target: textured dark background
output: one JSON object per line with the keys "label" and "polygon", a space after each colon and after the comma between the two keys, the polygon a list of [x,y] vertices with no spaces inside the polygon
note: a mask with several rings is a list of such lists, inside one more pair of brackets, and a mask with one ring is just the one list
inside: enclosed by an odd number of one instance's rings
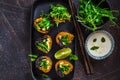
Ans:
{"label": "textured dark background", "polygon": [[[30,61],[28,55],[30,52],[30,22],[29,24],[30,18],[30,9],[34,1],[35,0],[0,0],[0,80],[33,80],[31,74],[31,70]],[[82,59],[79,60],[81,61],[76,61],[76,64],[74,78],[73,80],[120,80],[120,41],[120,29],[114,27],[110,27],[111,24],[109,22],[105,27],[104,29],[111,33],[113,36],[115,40],[116,44],[115,43],[115,48],[112,55],[106,59],[101,61],[98,61],[92,60],[92,62],[94,69],[94,74],[92,75],[86,75],[86,72],[85,72]],[[120,0],[108,0],[110,3],[112,9],[120,10]],[[120,24],[120,14],[116,13],[117,14],[113,14],[119,19],[116,21],[119,26]],[[77,7],[78,3],[77,0],[73,0]],[[79,52],[77,53],[80,54]],[[79,51],[79,47],[78,50]]]}

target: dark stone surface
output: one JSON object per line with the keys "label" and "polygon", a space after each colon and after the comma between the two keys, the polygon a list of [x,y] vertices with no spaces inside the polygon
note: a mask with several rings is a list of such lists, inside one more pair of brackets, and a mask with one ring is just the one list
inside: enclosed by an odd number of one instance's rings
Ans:
{"label": "dark stone surface", "polygon": [[[31,67],[30,65],[31,63],[28,56],[27,56],[30,52],[30,13],[30,9],[34,1],[35,0],[0,0],[0,80],[33,80],[31,74]],[[119,42],[120,38],[120,29],[114,27],[110,27],[111,25],[109,22],[104,29],[111,33],[113,36],[115,40],[116,44],[115,43],[115,48],[112,55],[106,59],[101,61],[96,61],[91,59],[94,69],[94,74],[92,75],[86,75],[86,72],[85,72],[82,59],[79,60],[81,61],[76,61],[75,71],[74,78],[73,80],[120,80],[120,46]],[[119,7],[120,1],[120,0],[109,0],[110,4],[112,9],[115,9],[120,10],[120,5]],[[120,14],[113,14],[119,19],[116,21],[119,26],[120,26]],[[79,0],[73,0],[77,7],[78,4],[77,1]],[[79,52],[77,53],[80,54]],[[79,51],[79,47],[78,50]]]}

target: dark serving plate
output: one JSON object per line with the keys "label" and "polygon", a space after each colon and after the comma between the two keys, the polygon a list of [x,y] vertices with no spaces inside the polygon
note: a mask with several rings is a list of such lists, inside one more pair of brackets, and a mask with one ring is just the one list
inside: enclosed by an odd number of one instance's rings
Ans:
{"label": "dark serving plate", "polygon": [[[70,14],[71,12],[68,0],[36,0],[33,5],[31,15],[31,52],[35,54],[38,54],[40,56],[47,56],[51,58],[53,62],[53,65],[51,71],[48,73],[46,74],[50,77],[48,78],[43,78],[40,74],[44,73],[42,72],[36,68],[35,63],[36,62],[32,62],[32,72],[34,80],[71,80],[73,78],[74,72],[74,68],[73,71],[71,73],[62,78],[57,75],[55,69],[55,64],[58,60],[57,61],[54,57],[55,52],[61,49],[61,47],[56,43],[55,38],[57,34],[58,33],[62,31],[70,32],[71,33],[75,36],[73,41],[72,44],[71,44],[67,47],[71,48],[73,53],[75,53],[75,45],[76,37],[75,28],[72,20],[72,16],[71,19],[71,21],[69,22],[61,23],[58,27],[54,26],[53,27],[47,34],[51,36],[52,38],[53,43],[51,51],[47,54],[42,52],[37,49],[35,45],[35,41],[40,37],[42,37],[45,35],[43,34],[42,34],[36,31],[36,29],[35,29],[33,24],[34,20],[35,19],[39,17],[41,15],[39,14],[45,13],[49,13],[50,9],[50,5],[53,4],[60,4],[66,7],[67,7],[67,8]],[[69,61],[68,58],[65,59],[72,63],[75,68],[74,61]]]}

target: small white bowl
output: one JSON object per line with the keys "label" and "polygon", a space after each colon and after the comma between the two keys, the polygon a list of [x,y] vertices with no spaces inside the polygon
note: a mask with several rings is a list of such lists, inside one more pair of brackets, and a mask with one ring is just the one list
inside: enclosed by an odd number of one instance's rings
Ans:
{"label": "small white bowl", "polygon": [[101,60],[106,58],[110,55],[111,55],[114,49],[115,43],[113,38],[111,34],[104,30],[100,30],[96,31],[90,34],[87,38],[85,42],[85,49],[88,55],[92,58],[96,60]]}

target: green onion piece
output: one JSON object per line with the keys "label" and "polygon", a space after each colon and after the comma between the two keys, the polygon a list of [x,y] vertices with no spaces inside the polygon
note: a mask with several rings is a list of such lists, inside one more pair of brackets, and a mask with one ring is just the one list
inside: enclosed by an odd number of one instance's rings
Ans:
{"label": "green onion piece", "polygon": [[29,59],[32,61],[30,62],[33,62],[37,59],[34,58]]}
{"label": "green onion piece", "polygon": [[48,75],[46,74],[40,74],[42,77],[47,78],[48,78]]}
{"label": "green onion piece", "polygon": [[70,54],[69,60],[74,60],[74,61],[78,60],[78,56],[73,54]]}
{"label": "green onion piece", "polygon": [[31,57],[36,58],[39,56],[36,54],[32,54],[32,53],[27,56]]}

